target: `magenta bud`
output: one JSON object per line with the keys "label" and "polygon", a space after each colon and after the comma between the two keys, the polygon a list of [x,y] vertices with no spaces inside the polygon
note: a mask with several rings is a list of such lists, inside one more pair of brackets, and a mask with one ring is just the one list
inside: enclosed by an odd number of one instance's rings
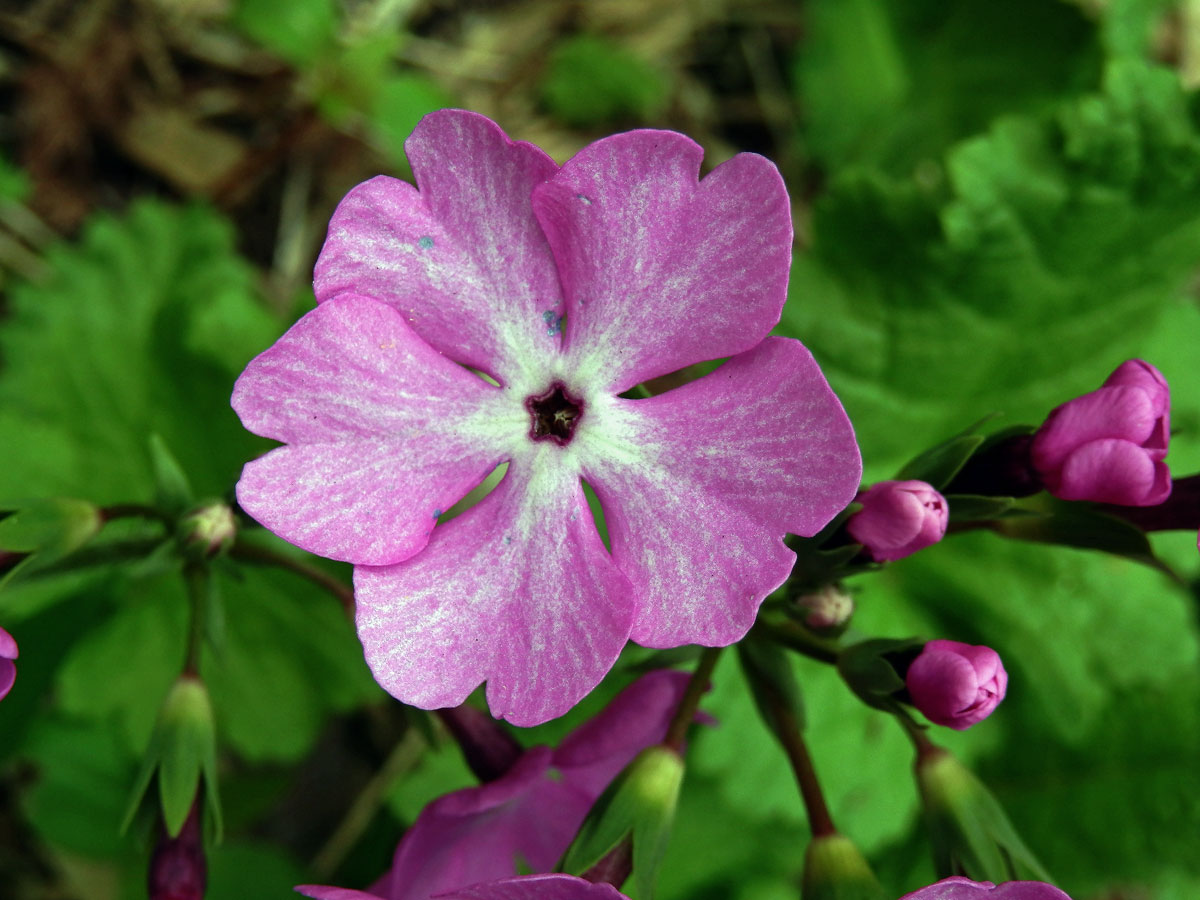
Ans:
{"label": "magenta bud", "polygon": [[900,900],[1070,900],[1067,894],[1050,884],[1037,881],[1012,881],[997,885],[990,882],[977,882],[961,876],[953,876],[903,896]]}
{"label": "magenta bud", "polygon": [[864,546],[874,560],[880,562],[901,559],[941,540],[945,533],[948,520],[948,506],[944,497],[929,484],[918,480],[878,482],[856,498],[863,508],[849,519],[847,529],[853,539]]}
{"label": "magenta bud", "polygon": [[10,691],[15,681],[16,675],[15,661],[18,656],[18,647],[14,638],[4,629],[0,627],[0,699],[4,698]]}
{"label": "magenta bud", "polygon": [[934,640],[927,643],[906,673],[906,685],[914,706],[932,722],[959,730],[964,730],[987,717],[1005,696],[1008,677],[998,654],[989,647],[971,645],[951,640]]}
{"label": "magenta bud", "polygon": [[159,838],[150,861],[148,877],[148,900],[203,900],[206,886],[206,864],[200,818],[201,800],[197,797],[177,837],[172,839],[160,823]]}
{"label": "magenta bud", "polygon": [[1082,500],[1132,506],[1152,506],[1163,502],[1172,491],[1169,470],[1163,460],[1168,450],[1170,401],[1168,384],[1155,367],[1138,359],[1123,362],[1098,389],[1069,401],[1054,409],[1035,435],[1031,448],[1031,460],[1050,493],[1064,500]]}

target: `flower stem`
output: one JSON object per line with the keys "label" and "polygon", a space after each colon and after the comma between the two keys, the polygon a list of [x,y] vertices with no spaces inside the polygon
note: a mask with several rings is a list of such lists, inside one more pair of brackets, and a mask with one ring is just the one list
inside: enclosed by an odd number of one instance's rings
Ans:
{"label": "flower stem", "polygon": [[762,636],[814,660],[827,664],[836,665],[839,653],[837,643],[828,639],[819,637],[800,625],[789,621],[772,621],[761,615],[754,627]]}
{"label": "flower stem", "polygon": [[783,748],[794,773],[814,838],[835,834],[835,828],[798,721],[792,708],[784,702],[778,702],[781,698],[772,691],[763,695],[763,700],[771,704],[771,717],[776,735]]}
{"label": "flower stem", "polygon": [[245,541],[239,536],[230,551],[232,557],[246,563],[276,566],[287,570],[307,580],[333,595],[342,605],[348,614],[353,617],[355,609],[353,589],[335,576],[305,561],[263,546]]}
{"label": "flower stem", "polygon": [[159,510],[147,505],[137,504],[116,504],[99,509],[102,522],[107,523],[118,519],[129,518],[142,518],[154,520],[170,527],[171,523],[171,518]]}
{"label": "flower stem", "polygon": [[681,754],[687,732],[695,717],[702,696],[707,691],[713,670],[723,648],[705,648],[687,686],[668,728],[663,744]]}
{"label": "flower stem", "polygon": [[210,603],[210,574],[207,566],[201,563],[186,563],[183,573],[191,608],[186,655],[183,670],[185,676],[198,677],[201,652],[205,635]]}

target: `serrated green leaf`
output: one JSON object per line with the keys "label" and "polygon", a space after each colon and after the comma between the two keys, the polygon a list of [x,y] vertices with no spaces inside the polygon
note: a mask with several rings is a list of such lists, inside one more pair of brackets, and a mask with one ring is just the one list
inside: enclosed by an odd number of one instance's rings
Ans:
{"label": "serrated green leaf", "polygon": [[0,497],[31,494],[81,496],[103,505],[149,500],[154,492],[147,436],[160,433],[201,496],[222,496],[236,480],[241,464],[265,446],[242,429],[228,403],[232,383],[245,359],[235,369],[228,351],[215,351],[207,312],[214,307],[255,311],[226,321],[225,327],[238,330],[230,345],[263,349],[283,327],[261,317],[249,267],[235,255],[230,224],[210,210],[142,201],[121,218],[102,215],[89,223],[78,243],[57,245],[47,252],[48,277],[37,284],[17,284],[11,293],[11,313],[0,332],[0,433],[22,435],[22,441],[0,442]]}
{"label": "serrated green leaf", "polygon": [[1200,137],[1174,73],[1130,62],[1110,66],[1102,93],[1065,105],[1057,116],[1002,119],[985,135],[959,144],[948,153],[949,200],[915,180],[896,180],[858,171],[839,178],[815,209],[813,250],[796,260],[782,327],[812,348],[855,424],[869,470],[883,474],[910,453],[914,434],[946,434],[984,409],[998,409],[1018,421],[1038,421],[1063,400],[1093,388],[1120,359],[1141,355],[1139,340],[1153,328],[1156,315],[1181,296],[1200,259]]}

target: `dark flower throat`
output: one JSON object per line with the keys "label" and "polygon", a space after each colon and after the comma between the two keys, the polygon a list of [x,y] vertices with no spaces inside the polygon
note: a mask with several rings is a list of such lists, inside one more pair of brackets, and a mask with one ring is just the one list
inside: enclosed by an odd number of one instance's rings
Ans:
{"label": "dark flower throat", "polygon": [[582,401],[570,394],[561,382],[556,382],[545,393],[527,398],[525,404],[531,415],[531,427],[530,436],[535,440],[550,440],[561,446],[569,443],[575,429],[576,424],[583,411]]}

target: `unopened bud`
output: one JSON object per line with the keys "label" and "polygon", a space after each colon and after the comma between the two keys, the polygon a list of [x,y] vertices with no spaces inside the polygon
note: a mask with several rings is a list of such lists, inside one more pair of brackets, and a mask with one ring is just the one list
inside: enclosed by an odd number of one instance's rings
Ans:
{"label": "unopened bud", "polygon": [[1008,676],[998,654],[990,648],[946,640],[935,640],[927,643],[920,654],[909,667],[905,677],[906,686],[914,705],[933,723],[963,731],[987,717],[1005,697]]}
{"label": "unopened bud", "polygon": [[206,886],[206,863],[200,817],[201,799],[197,796],[177,836],[172,839],[160,821],[158,840],[151,857],[148,874],[148,900],[203,900]]}
{"label": "unopened bud", "polygon": [[839,832],[813,838],[806,851],[801,894],[803,900],[884,900],[883,890],[862,854],[849,838]]}
{"label": "unopened bud", "polygon": [[947,528],[949,512],[945,497],[924,481],[881,481],[856,497],[863,508],[848,519],[847,530],[853,539],[862,545],[875,561],[881,562],[901,559],[940,541]]}
{"label": "unopened bud", "polygon": [[853,614],[855,607],[854,602],[850,595],[836,584],[826,584],[816,591],[799,597],[797,601],[798,606],[807,611],[804,621],[811,628],[823,630],[840,628],[846,624]]}
{"label": "unopened bud", "polygon": [[0,627],[0,699],[4,698],[10,691],[15,681],[16,675],[16,668],[15,661],[18,656],[18,647],[14,638],[4,629]]}
{"label": "unopened bud", "polygon": [[204,506],[183,517],[179,522],[179,537],[185,549],[203,559],[212,559],[227,551],[235,540],[237,528],[232,510],[227,504],[217,502]]}

